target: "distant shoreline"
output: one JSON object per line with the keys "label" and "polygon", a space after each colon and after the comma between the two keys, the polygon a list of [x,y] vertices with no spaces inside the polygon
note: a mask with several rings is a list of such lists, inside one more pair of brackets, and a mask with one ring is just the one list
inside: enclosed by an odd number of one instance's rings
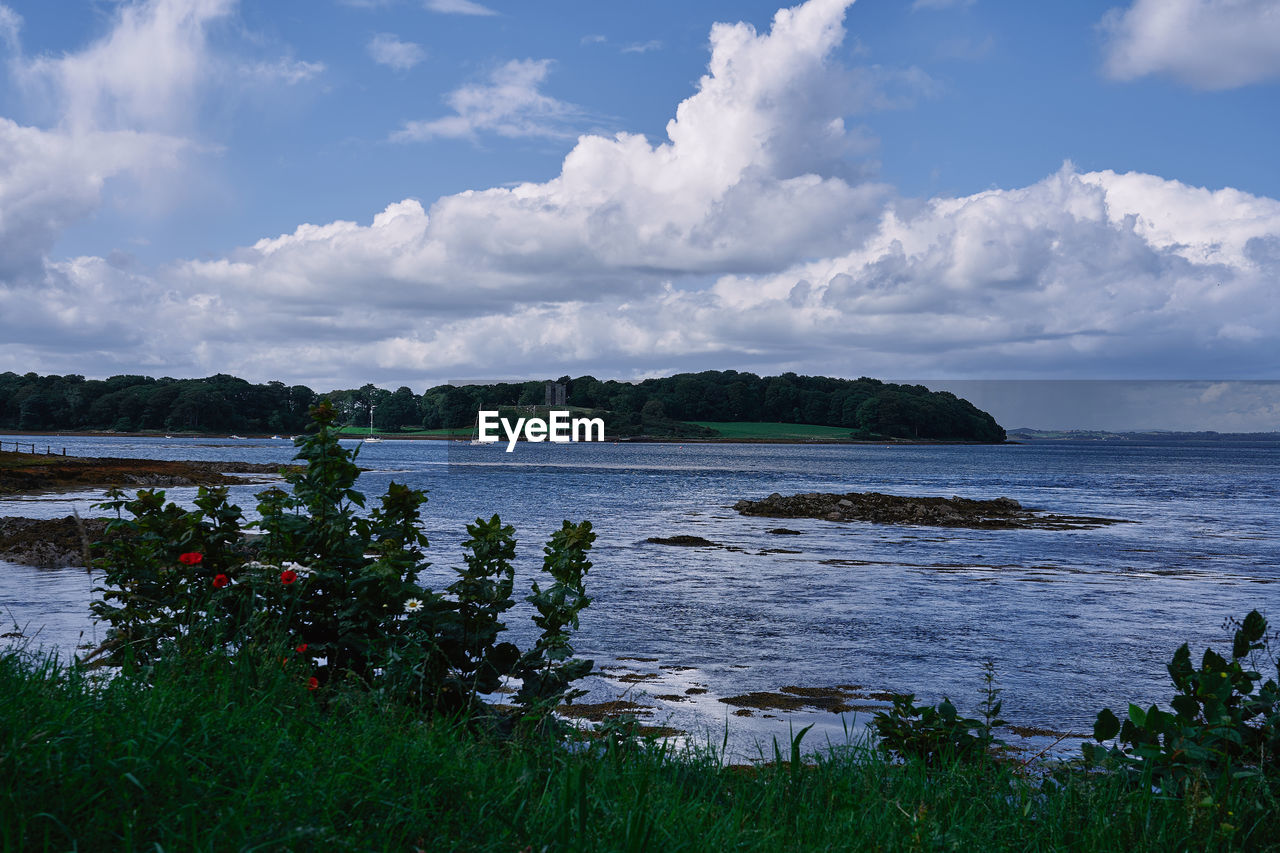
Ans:
{"label": "distant shoreline", "polygon": [[[1000,442],[928,439],[841,439],[837,438],[707,437],[624,436],[616,438],[606,438],[604,444],[650,444],[654,443],[675,444],[786,444],[809,445],[939,446],[989,446],[1014,445],[1023,443],[1015,440]],[[244,435],[224,433],[162,433],[152,432],[64,431],[52,432],[0,430],[0,437],[37,437],[41,439],[68,438],[127,438],[176,439],[273,440],[273,434],[249,433]],[[470,443],[470,436],[462,432],[451,435],[375,434],[375,439],[399,441],[456,441]],[[339,435],[340,440],[364,440],[368,435]],[[39,451],[41,442],[35,443]]]}
{"label": "distant shoreline", "polygon": [[[1165,431],[1161,430],[1117,432],[1098,430],[1042,430],[1020,428],[1009,431],[1005,442],[927,439],[866,439],[815,437],[728,436],[718,437],[623,436],[606,439],[605,443],[664,444],[749,444],[814,445],[924,446],[992,446],[1066,442],[1112,443],[1133,442],[1155,443],[1192,441],[1227,443],[1250,442],[1280,442],[1280,432]],[[60,452],[49,439],[63,438],[164,438],[233,440],[238,439],[271,440],[274,434],[186,433],[87,431],[20,431],[0,429],[0,437],[30,437],[44,440],[47,447]],[[471,434],[460,431],[449,435],[398,434],[375,433],[376,439],[402,441],[471,441]],[[359,433],[339,436],[344,440],[362,440],[368,435]],[[38,451],[42,442],[36,441]]]}

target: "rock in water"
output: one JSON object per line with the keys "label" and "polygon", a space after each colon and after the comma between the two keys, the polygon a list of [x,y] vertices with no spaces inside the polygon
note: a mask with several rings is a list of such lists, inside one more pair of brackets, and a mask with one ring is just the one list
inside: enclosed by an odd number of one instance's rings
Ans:
{"label": "rock in water", "polygon": [[1124,522],[1122,519],[1044,514],[1037,510],[1026,509],[1016,500],[1006,497],[984,500],[955,497],[917,497],[855,492],[844,494],[806,493],[787,497],[774,493],[760,501],[740,500],[732,507],[743,515],[779,518],[814,518],[839,522],[866,521],[877,523],[989,529],[1086,529]]}

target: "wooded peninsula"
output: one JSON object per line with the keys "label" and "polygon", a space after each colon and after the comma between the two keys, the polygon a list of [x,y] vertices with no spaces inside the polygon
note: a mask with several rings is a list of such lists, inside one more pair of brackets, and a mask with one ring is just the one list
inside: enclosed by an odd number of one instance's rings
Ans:
{"label": "wooded peninsula", "polygon": [[0,430],[31,432],[86,431],[239,434],[301,433],[307,428],[309,408],[322,398],[329,398],[344,423],[356,429],[372,426],[380,434],[418,435],[471,429],[479,409],[533,410],[551,403],[604,418],[609,437],[722,438],[739,436],[740,431],[717,429],[727,424],[804,425],[826,429],[822,436],[831,440],[1005,441],[1005,431],[990,414],[948,392],[933,392],[923,386],[895,384],[865,377],[854,380],[787,374],[769,377],[730,370],[680,374],[633,383],[564,376],[556,380],[464,385],[438,385],[418,394],[405,385],[391,392],[368,383],[360,388],[319,393],[306,386],[273,381],[258,385],[224,373],[200,379],[120,375],[101,380],[75,375],[0,374]]}

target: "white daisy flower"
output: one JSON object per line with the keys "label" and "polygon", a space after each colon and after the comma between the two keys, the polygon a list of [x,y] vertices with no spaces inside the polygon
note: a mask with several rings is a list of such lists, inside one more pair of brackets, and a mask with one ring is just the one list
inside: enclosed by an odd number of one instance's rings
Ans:
{"label": "white daisy flower", "polygon": [[300,577],[304,578],[309,576],[313,572],[312,568],[300,564],[296,562],[287,562],[282,565],[282,569],[291,569]]}
{"label": "white daisy flower", "polygon": [[423,608],[423,602],[417,598],[411,598],[406,601],[404,606],[405,612],[412,614],[421,611]]}

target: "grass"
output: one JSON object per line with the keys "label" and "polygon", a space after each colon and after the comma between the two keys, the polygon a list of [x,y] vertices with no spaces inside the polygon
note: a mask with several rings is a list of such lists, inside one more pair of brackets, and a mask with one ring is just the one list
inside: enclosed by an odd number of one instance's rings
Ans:
{"label": "grass", "polygon": [[456,721],[425,722],[363,690],[307,692],[300,676],[274,665],[252,666],[213,659],[190,665],[164,664],[148,685],[122,678],[98,684],[82,673],[11,653],[0,655],[0,845],[6,850],[392,850],[575,851],[640,850],[1089,850],[1274,849],[1280,839],[1275,796],[1261,781],[1238,782],[1232,790],[1173,799],[1111,777],[1065,771],[1056,783],[1018,774],[1011,764],[991,763],[928,770],[919,764],[895,765],[864,751],[834,751],[805,762],[781,761],[754,768],[722,767],[711,750],[676,752],[659,745],[620,747],[598,743],[572,750],[546,741],[509,741],[473,733]]}
{"label": "grass", "polygon": [[852,431],[848,428],[815,425],[759,422],[692,422],[697,425],[715,430],[724,438],[747,440],[850,440]]}
{"label": "grass", "polygon": [[22,452],[0,451],[0,470],[28,469],[38,467],[54,467],[66,464],[67,458],[59,454],[47,454],[43,452],[44,448],[40,448],[41,452],[37,454]]}

